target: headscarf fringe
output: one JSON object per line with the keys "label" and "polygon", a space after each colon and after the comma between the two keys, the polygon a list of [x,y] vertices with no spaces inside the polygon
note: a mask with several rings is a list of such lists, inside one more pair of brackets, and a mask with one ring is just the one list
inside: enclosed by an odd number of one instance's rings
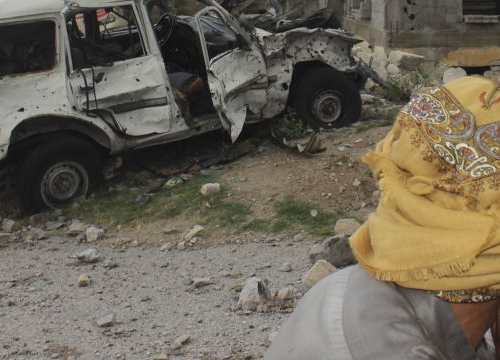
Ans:
{"label": "headscarf fringe", "polygon": [[383,281],[395,282],[404,284],[404,282],[413,281],[424,281],[433,278],[443,278],[464,273],[470,270],[474,263],[474,257],[467,257],[450,263],[437,265],[429,268],[421,269],[390,271],[381,271],[370,267],[365,264],[360,264],[364,269],[374,277]]}

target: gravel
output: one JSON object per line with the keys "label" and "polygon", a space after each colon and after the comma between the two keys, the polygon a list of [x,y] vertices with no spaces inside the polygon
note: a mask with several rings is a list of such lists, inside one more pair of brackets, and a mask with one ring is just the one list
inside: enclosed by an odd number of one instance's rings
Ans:
{"label": "gravel", "polygon": [[[99,246],[102,262],[88,264],[77,260],[74,255],[86,249],[73,238],[51,238],[31,245],[16,243],[0,250],[0,359],[41,359],[57,357],[63,359],[152,359],[168,355],[172,359],[260,359],[269,344],[269,340],[292,309],[272,309],[265,312],[245,312],[237,310],[238,292],[251,275],[267,279],[270,290],[275,292],[290,285],[300,288],[300,279],[309,267],[307,252],[312,243],[308,241],[294,242],[292,238],[271,243],[227,245],[191,251],[162,251],[157,247],[136,247],[119,250],[104,244]],[[185,277],[211,281],[206,286],[198,287],[186,284]],[[75,280],[83,273],[93,280],[87,287],[79,287]],[[278,272],[286,261],[294,269],[289,272]],[[177,338],[188,335],[190,340],[179,347]],[[108,266],[110,260],[119,267]]]}

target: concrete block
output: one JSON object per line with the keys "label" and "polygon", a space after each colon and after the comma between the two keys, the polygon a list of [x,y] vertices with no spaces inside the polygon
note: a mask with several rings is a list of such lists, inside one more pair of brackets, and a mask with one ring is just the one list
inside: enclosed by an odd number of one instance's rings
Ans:
{"label": "concrete block", "polygon": [[418,70],[421,64],[425,61],[425,57],[402,51],[395,50],[389,53],[389,62],[395,65],[403,70],[410,71]]}

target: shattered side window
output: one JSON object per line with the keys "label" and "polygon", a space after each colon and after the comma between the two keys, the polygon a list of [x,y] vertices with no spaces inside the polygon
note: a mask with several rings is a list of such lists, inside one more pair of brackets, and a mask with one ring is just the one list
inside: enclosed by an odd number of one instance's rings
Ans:
{"label": "shattered side window", "polygon": [[57,61],[56,56],[56,24],[52,21],[51,20],[0,26],[0,76],[38,72],[47,71],[55,67]]}
{"label": "shattered side window", "polygon": [[115,7],[94,9],[87,9],[70,13],[67,17],[66,22],[70,46],[72,60],[74,69],[90,68],[96,66],[108,66],[116,62],[137,58],[145,55],[141,37],[138,30],[133,8],[130,6]]}

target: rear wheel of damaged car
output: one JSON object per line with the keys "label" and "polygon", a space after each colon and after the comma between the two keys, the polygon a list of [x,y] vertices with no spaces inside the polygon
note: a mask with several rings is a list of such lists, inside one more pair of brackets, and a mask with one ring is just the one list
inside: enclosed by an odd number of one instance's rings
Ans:
{"label": "rear wheel of damaged car", "polygon": [[293,98],[293,104],[299,116],[311,126],[315,130],[337,128],[346,126],[355,122],[359,119],[361,112],[361,99],[359,91],[353,81],[345,74],[328,67],[321,67],[309,70],[302,74],[295,84]]}
{"label": "rear wheel of damaged car", "polygon": [[85,196],[101,181],[102,176],[100,155],[95,145],[85,140],[72,136],[66,137],[57,137],[41,144],[29,152],[24,159],[18,174],[17,188],[23,210],[27,213],[35,213],[47,209],[55,209],[63,207],[77,198]]}

